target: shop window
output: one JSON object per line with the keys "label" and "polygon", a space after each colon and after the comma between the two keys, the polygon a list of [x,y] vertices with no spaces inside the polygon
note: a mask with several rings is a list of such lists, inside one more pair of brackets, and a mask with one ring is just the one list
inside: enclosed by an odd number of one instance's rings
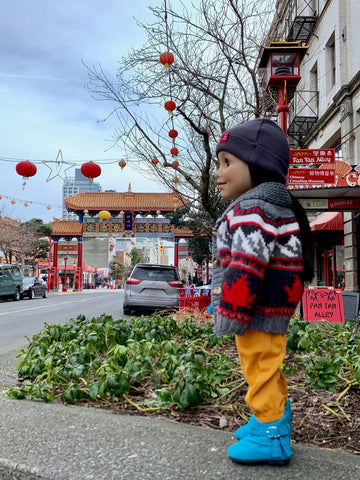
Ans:
{"label": "shop window", "polygon": [[336,273],[335,286],[338,288],[345,288],[345,266],[344,253],[344,249],[342,245],[335,245],[335,269]]}

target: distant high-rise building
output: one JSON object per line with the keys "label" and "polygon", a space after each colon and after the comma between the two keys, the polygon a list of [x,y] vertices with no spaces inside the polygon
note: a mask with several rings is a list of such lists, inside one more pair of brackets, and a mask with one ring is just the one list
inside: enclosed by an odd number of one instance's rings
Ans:
{"label": "distant high-rise building", "polygon": [[70,220],[77,219],[77,215],[73,212],[68,212],[65,206],[65,198],[68,196],[72,196],[78,193],[83,192],[102,192],[103,190],[100,184],[96,182],[92,182],[89,186],[89,179],[82,174],[80,168],[75,168],[75,177],[68,178],[63,184],[63,211],[62,215],[64,220]]}

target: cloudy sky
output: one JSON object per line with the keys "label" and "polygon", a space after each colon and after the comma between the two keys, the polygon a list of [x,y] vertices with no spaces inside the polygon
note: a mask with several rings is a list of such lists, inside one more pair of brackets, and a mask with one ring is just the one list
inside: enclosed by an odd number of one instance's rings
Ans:
{"label": "cloudy sky", "polygon": [[[0,213],[25,221],[34,217],[41,218],[46,222],[51,221],[53,216],[61,218],[62,190],[63,179],[55,174],[64,175],[64,170],[73,162],[79,167],[87,160],[101,161],[102,173],[98,180],[104,189],[126,191],[131,181],[133,191],[158,191],[159,186],[145,181],[129,169],[120,170],[116,163],[123,157],[120,148],[109,148],[116,121],[100,122],[111,110],[110,104],[93,100],[86,90],[87,74],[82,62],[90,66],[101,64],[105,71],[114,74],[120,57],[132,47],[140,46],[145,39],[143,31],[136,24],[134,17],[141,21],[151,22],[153,17],[147,6],[151,4],[162,5],[162,0],[107,0],[103,2],[90,0],[0,0],[0,46],[1,52],[0,75],[0,112],[1,116],[0,169]],[[16,163],[22,160],[34,161],[37,166],[37,174],[28,180],[23,189],[23,178],[16,173]],[[55,164],[60,149],[65,165]],[[69,177],[74,176],[74,166],[65,172]],[[10,202],[13,198],[17,201],[13,206]],[[46,209],[46,205],[51,205],[51,210]]]}

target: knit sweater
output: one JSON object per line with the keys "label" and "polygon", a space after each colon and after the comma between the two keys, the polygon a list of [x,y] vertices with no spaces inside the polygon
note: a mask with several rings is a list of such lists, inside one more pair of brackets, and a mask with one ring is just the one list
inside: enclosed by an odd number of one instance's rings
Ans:
{"label": "knit sweater", "polygon": [[217,335],[230,334],[243,335],[247,328],[264,332],[285,333],[290,319],[302,295],[303,289],[303,263],[299,225],[291,208],[292,202],[289,193],[281,183],[262,183],[248,191],[232,202],[217,222],[213,246],[212,299],[214,313],[215,331]]}

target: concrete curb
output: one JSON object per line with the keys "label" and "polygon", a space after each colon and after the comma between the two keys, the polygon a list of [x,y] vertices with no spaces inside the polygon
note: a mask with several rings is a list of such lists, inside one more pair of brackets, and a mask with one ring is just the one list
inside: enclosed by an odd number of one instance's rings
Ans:
{"label": "concrete curb", "polygon": [[[14,400],[0,394],[0,480],[160,480],[227,480],[239,478],[246,480],[297,480],[350,480],[360,478],[360,456],[320,449],[293,445],[294,455],[287,467],[264,466],[244,466],[233,463],[226,454],[228,446],[234,442],[233,434],[227,432],[136,415],[121,415],[95,408],[68,406],[58,403],[47,404],[39,401]],[[14,347],[0,349],[0,390],[16,382],[15,358],[20,348]]]}

